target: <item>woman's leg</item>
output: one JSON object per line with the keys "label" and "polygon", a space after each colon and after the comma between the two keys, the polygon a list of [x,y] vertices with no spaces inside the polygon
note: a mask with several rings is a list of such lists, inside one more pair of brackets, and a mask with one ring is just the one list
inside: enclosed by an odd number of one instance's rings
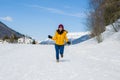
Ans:
{"label": "woman's leg", "polygon": [[63,45],[61,46],[60,47],[60,51],[61,57],[63,57],[64,51],[64,45]]}
{"label": "woman's leg", "polygon": [[59,60],[59,46],[55,44],[56,55],[56,59]]}

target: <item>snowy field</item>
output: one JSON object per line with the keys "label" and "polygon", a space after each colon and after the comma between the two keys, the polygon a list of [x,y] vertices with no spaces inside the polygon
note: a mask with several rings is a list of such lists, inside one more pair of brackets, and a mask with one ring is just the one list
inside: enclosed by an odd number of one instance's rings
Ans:
{"label": "snowy field", "polygon": [[5,44],[0,44],[0,80],[120,80],[120,36],[120,32],[115,33],[111,33],[106,31],[107,37],[103,42],[99,44],[93,39],[87,41],[80,44],[75,45],[71,46],[67,46],[65,47],[65,51],[64,58],[59,60],[61,61],[58,64],[55,59],[55,55],[54,46],[52,45],[33,45]]}

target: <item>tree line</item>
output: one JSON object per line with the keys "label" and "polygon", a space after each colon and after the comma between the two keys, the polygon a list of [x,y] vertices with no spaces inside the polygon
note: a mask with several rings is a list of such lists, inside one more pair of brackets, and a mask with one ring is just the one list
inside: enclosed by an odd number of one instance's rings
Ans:
{"label": "tree line", "polygon": [[[4,41],[6,41],[10,43],[18,43],[18,39],[21,37],[18,37],[14,34],[10,35],[12,36],[5,35],[2,39]],[[37,44],[37,41],[34,39],[33,38],[32,44]],[[32,39],[32,37],[26,36],[30,39]],[[25,37],[25,35],[22,36]]]}
{"label": "tree line", "polygon": [[19,37],[18,37],[14,34],[10,35],[12,36],[5,35],[2,39],[3,41],[7,40],[5,41],[12,43],[17,43],[17,41]]}
{"label": "tree line", "polygon": [[116,32],[118,31],[113,23],[115,23],[115,21],[117,21],[120,17],[120,0],[89,0],[90,11],[89,12],[87,20],[87,25],[89,29],[90,29],[92,34],[90,35],[93,37],[97,36],[96,37],[96,38],[98,42],[98,43],[102,42],[103,39],[102,38],[101,33],[105,31],[105,26],[110,25],[108,24],[112,24],[113,28]]}

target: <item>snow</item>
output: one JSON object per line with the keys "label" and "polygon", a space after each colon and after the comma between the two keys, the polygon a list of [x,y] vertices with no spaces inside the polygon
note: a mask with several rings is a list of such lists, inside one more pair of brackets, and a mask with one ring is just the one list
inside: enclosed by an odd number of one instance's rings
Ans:
{"label": "snow", "polygon": [[71,32],[67,34],[68,39],[69,38],[76,39],[81,37],[85,35],[89,35],[91,33],[88,31],[84,32]]}
{"label": "snow", "polygon": [[120,80],[120,35],[120,31],[115,33],[116,32],[111,32],[111,30],[108,30],[102,34],[104,37],[104,42],[103,42],[99,44],[97,42],[94,38],[79,44],[70,46],[65,46],[64,58],[60,59],[60,62],[58,63],[56,62],[55,57],[55,53],[54,46],[52,45],[41,45],[13,44],[0,44],[0,80]]}

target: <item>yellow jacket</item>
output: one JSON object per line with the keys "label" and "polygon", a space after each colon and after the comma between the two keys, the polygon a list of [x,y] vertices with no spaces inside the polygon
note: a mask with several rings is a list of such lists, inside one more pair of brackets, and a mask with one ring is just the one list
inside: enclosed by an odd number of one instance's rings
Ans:
{"label": "yellow jacket", "polygon": [[68,41],[67,34],[68,32],[64,30],[61,34],[57,31],[55,33],[54,37],[51,38],[55,41],[55,43],[58,45],[64,45],[66,41],[67,43]]}

